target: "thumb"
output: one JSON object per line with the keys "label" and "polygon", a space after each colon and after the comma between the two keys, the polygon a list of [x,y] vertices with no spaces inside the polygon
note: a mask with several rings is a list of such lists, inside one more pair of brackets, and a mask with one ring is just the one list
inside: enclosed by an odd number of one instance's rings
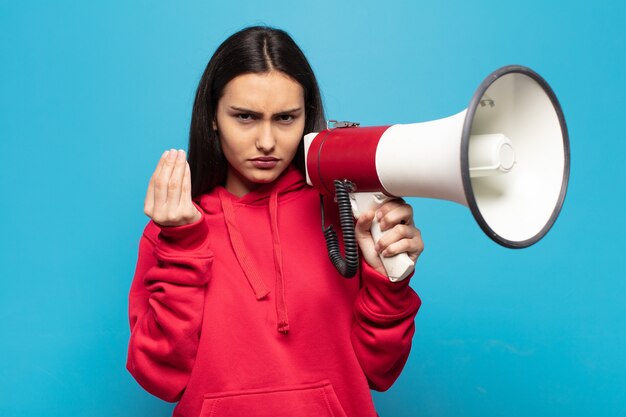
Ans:
{"label": "thumb", "polygon": [[384,274],[384,267],[377,251],[376,250],[376,246],[370,231],[375,214],[374,210],[370,210],[359,217],[355,226],[355,236],[364,259],[370,266]]}
{"label": "thumb", "polygon": [[360,215],[355,225],[355,232],[357,240],[366,239],[371,239],[371,234],[370,230],[374,219],[375,214],[373,210],[370,210]]}

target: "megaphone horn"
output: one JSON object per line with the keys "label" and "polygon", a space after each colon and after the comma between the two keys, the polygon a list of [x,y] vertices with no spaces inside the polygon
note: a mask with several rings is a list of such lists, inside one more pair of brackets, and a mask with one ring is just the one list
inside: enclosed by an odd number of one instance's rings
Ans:
{"label": "megaphone horn", "polygon": [[[545,80],[530,68],[519,66],[505,66],[491,73],[479,86],[466,109],[455,115],[437,120],[418,123],[370,127],[361,127],[351,122],[338,122],[321,132],[307,134],[304,139],[307,181],[323,195],[335,195],[335,179],[348,185],[348,192],[354,216],[393,197],[422,197],[449,200],[467,206],[486,235],[502,246],[512,248],[526,248],[543,238],[555,222],[563,204],[568,183],[570,162],[568,133],[562,111],[555,94]],[[395,281],[405,278],[413,269],[413,263],[404,255],[390,258],[381,258],[390,278]],[[376,241],[379,234],[374,224],[372,232]],[[336,252],[333,260],[337,267]]]}

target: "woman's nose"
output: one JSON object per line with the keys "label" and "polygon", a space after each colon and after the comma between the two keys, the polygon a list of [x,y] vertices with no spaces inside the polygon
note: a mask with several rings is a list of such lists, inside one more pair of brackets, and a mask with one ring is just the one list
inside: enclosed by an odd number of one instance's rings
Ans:
{"label": "woman's nose", "polygon": [[257,139],[255,144],[257,149],[265,153],[270,153],[275,149],[276,143],[272,130],[272,127],[270,123],[262,123],[259,127],[259,131],[257,135]]}

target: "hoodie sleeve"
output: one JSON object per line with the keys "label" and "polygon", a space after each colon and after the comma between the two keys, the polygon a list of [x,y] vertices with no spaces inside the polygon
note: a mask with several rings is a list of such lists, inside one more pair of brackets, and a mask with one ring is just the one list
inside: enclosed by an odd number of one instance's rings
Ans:
{"label": "hoodie sleeve", "polygon": [[378,273],[362,260],[361,265],[362,286],[357,297],[354,308],[355,320],[352,331],[352,342],[356,355],[372,389],[379,391],[386,391],[397,378],[402,370],[410,353],[412,338],[415,331],[414,319],[421,304],[419,297],[409,286],[409,278],[399,282],[392,282],[385,276]]}
{"label": "hoodie sleeve", "polygon": [[144,389],[161,399],[172,402],[179,399],[187,384],[197,353],[203,311],[205,286],[209,278],[213,256],[208,247],[208,227],[204,218],[194,224],[176,227],[160,227],[151,221],[146,228],[140,242],[138,260],[129,298],[129,313],[131,333],[127,361],[127,369]]}

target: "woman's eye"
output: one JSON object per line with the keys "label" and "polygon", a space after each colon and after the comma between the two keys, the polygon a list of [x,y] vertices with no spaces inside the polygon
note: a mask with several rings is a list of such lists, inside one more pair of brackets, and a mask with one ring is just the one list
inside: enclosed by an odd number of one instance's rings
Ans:
{"label": "woman's eye", "polygon": [[236,118],[241,121],[246,122],[250,121],[254,119],[253,115],[244,113],[242,113],[236,115]]}
{"label": "woman's eye", "polygon": [[280,115],[277,117],[278,121],[287,123],[293,121],[295,116],[286,114],[284,115]]}

